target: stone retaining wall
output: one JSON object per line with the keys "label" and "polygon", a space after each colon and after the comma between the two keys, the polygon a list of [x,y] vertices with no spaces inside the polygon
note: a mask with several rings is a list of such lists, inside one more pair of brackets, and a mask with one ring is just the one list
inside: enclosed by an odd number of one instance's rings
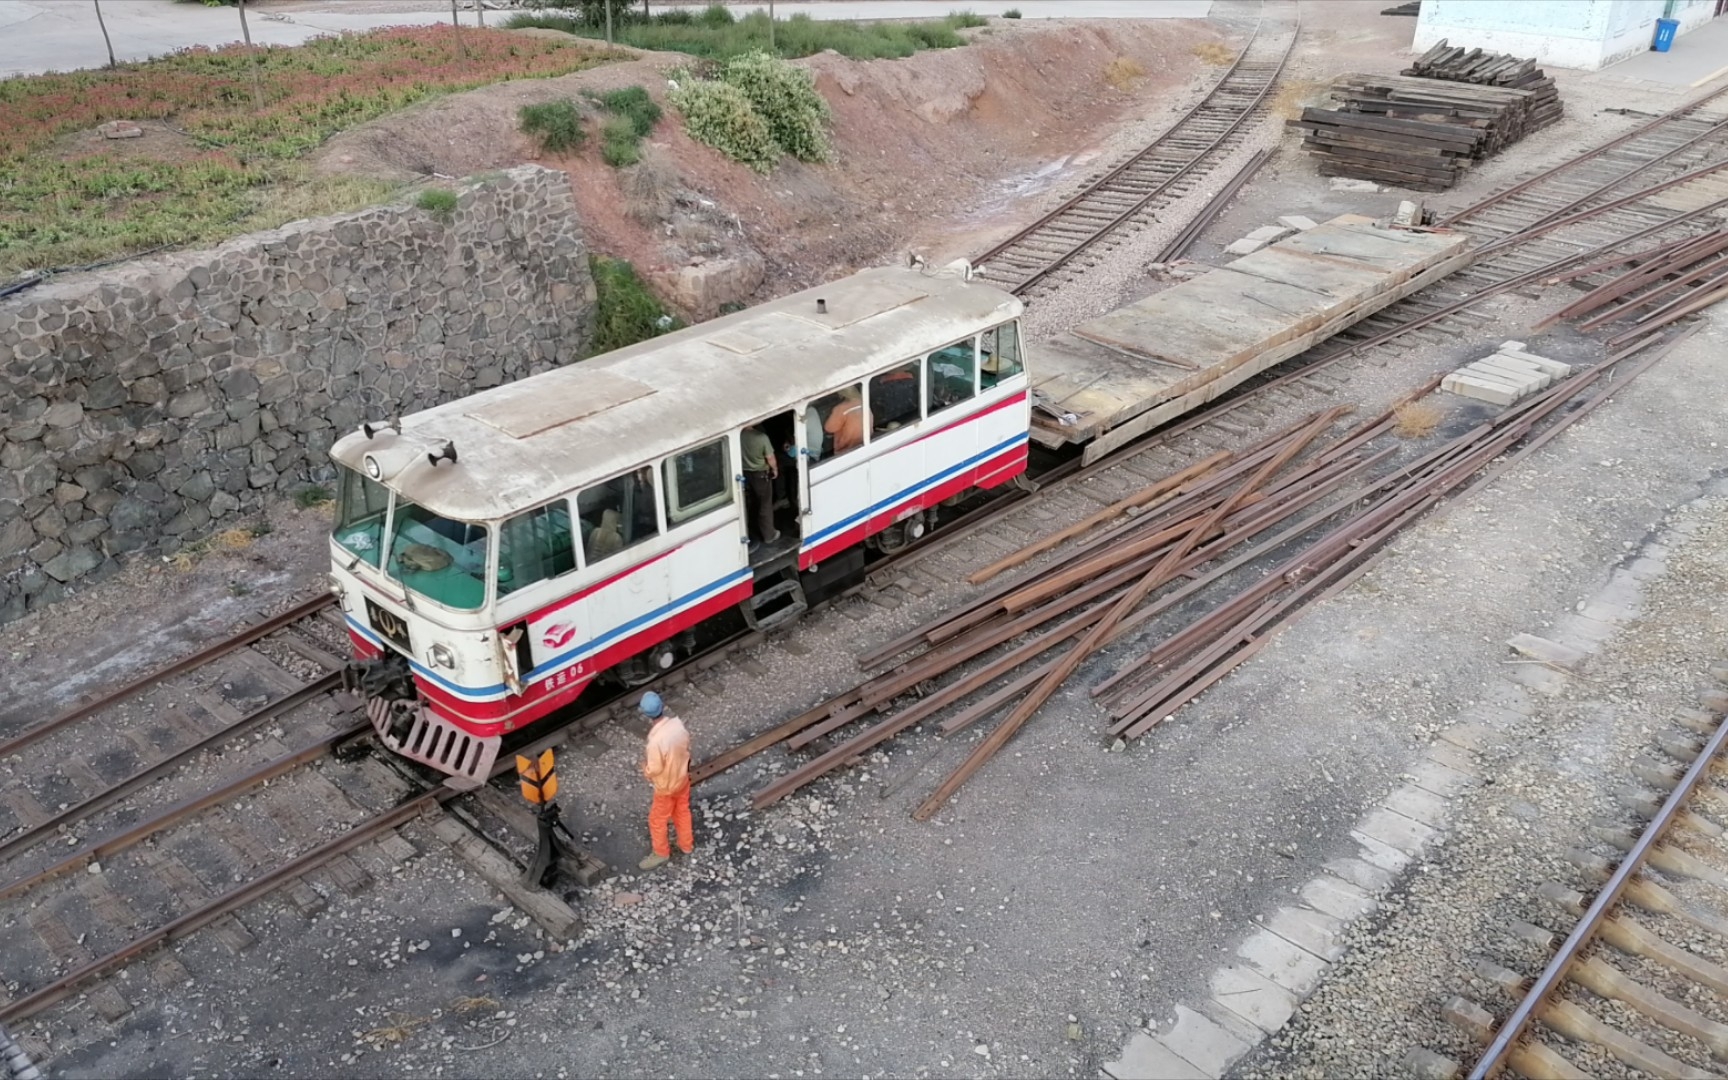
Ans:
{"label": "stone retaining wall", "polygon": [[328,446],[363,421],[416,410],[581,358],[591,336],[596,295],[568,181],[563,173],[529,166],[465,183],[448,221],[412,206],[393,206],[289,225],[220,246],[57,279],[0,302],[0,624],[61,597],[69,585],[111,574],[117,556],[148,550],[165,553],[260,510],[268,498],[329,479]]}

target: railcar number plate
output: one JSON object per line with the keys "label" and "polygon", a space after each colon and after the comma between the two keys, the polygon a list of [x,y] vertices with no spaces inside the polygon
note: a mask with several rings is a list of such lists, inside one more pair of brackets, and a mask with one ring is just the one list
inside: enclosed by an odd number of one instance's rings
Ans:
{"label": "railcar number plate", "polygon": [[375,631],[410,655],[412,651],[407,624],[402,617],[379,606],[375,601],[368,597],[365,601],[369,622]]}

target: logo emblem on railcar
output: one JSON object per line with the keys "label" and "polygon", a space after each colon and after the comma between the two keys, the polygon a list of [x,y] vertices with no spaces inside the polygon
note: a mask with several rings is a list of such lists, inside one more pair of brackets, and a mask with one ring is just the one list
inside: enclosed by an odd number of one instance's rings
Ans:
{"label": "logo emblem on railcar", "polygon": [[411,654],[412,652],[407,624],[402,617],[381,607],[369,597],[364,601],[370,625],[385,639]]}
{"label": "logo emblem on railcar", "polygon": [[570,642],[577,632],[576,625],[567,623],[557,623],[547,627],[542,636],[543,643],[550,648],[561,648]]}

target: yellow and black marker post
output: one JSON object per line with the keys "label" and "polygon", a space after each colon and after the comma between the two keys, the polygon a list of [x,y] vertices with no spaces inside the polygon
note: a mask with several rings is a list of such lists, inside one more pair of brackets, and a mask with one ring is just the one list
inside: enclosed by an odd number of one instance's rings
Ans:
{"label": "yellow and black marker post", "polygon": [[554,752],[546,748],[535,758],[518,755],[516,761],[522,795],[535,810],[538,829],[538,843],[535,856],[524,876],[524,883],[534,887],[548,888],[556,875],[557,842],[555,834],[560,831],[573,842],[574,837],[561,820],[561,811],[555,801],[558,789]]}

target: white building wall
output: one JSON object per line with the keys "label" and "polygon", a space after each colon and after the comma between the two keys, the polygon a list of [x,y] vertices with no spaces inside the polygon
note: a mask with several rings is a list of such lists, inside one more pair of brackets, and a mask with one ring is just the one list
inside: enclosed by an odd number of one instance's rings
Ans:
{"label": "white building wall", "polygon": [[[1517,0],[1503,3],[1490,0],[1423,0],[1412,48],[1421,53],[1443,39],[1456,46],[1473,47],[1531,57],[1544,65],[1592,70],[1652,47],[1655,20],[1663,15],[1667,0]],[[1675,0],[1673,13],[1683,33],[1711,19],[1714,0]]]}

